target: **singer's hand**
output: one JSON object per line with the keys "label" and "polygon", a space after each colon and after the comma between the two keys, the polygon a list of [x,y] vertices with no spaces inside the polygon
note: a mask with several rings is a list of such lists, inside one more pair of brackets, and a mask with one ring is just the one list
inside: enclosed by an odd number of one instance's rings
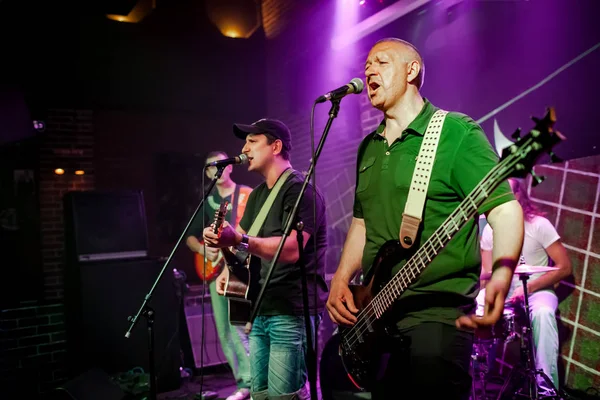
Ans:
{"label": "singer's hand", "polygon": [[206,228],[203,233],[203,237],[207,247],[221,248],[235,246],[241,242],[242,236],[240,233],[233,229],[233,228],[229,223],[225,221],[222,226],[220,234],[213,233],[213,229],[210,227]]}

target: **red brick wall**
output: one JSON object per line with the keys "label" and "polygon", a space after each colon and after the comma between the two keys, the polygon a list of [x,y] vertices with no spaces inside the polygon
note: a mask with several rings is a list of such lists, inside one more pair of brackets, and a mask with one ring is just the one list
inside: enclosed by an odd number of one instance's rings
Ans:
{"label": "red brick wall", "polygon": [[[63,296],[63,256],[64,242],[62,197],[68,191],[90,190],[94,188],[93,153],[93,145],[92,112],[83,110],[49,110],[48,123],[46,134],[40,145],[40,199],[42,239],[42,256],[45,280],[44,289],[44,298],[49,301],[61,300]],[[55,175],[54,169],[62,166],[65,170],[65,175]],[[74,175],[74,168],[81,168],[87,173],[81,176]]]}
{"label": "red brick wall", "polygon": [[[0,322],[2,349],[0,360],[0,398],[34,398],[66,380],[65,367],[65,336],[63,295],[64,289],[64,235],[62,197],[69,190],[90,190],[94,188],[93,151],[93,116],[90,110],[50,109],[46,121],[46,131],[39,135],[39,189],[41,249],[32,249],[32,251],[41,251],[44,283],[40,300],[26,303],[14,308],[1,311]],[[65,169],[65,175],[56,175],[53,170],[58,167]],[[84,170],[86,175],[78,176],[73,174],[75,168]]]}

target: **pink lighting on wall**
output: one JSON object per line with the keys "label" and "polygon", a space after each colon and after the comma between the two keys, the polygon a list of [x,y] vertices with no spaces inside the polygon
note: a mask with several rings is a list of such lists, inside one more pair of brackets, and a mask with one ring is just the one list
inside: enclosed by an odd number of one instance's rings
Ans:
{"label": "pink lighting on wall", "polygon": [[[432,0],[400,0],[388,6],[382,10],[358,23],[348,26],[342,31],[336,32],[331,42],[332,49],[336,50],[340,50],[385,26],[420,7],[430,2]],[[450,0],[455,3],[458,0]]]}

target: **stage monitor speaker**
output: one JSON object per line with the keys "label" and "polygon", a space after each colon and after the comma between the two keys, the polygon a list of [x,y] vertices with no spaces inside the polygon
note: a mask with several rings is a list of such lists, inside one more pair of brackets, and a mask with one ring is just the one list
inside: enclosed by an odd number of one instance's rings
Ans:
{"label": "stage monitor speaker", "polygon": [[124,400],[125,394],[118,384],[110,380],[108,374],[100,369],[95,368],[87,371],[62,385],[50,393],[48,397],[51,400]]}
{"label": "stage monitor speaker", "polygon": [[65,233],[67,258],[82,262],[142,258],[148,256],[148,243],[146,218],[143,195],[141,190],[121,190],[119,191],[84,191],[68,192],[64,197]]}
{"label": "stage monitor speaker", "polygon": [[[69,373],[73,376],[91,368],[98,367],[112,375],[126,372],[135,367],[140,367],[149,373],[149,363],[147,321],[145,317],[140,317],[129,339],[124,338],[130,324],[127,317],[135,315],[159,274],[163,266],[163,262],[158,260],[127,260],[123,261],[81,263],[67,264],[65,295],[67,336]],[[153,326],[155,338],[154,348],[158,388],[161,392],[178,389],[180,385],[180,357],[179,322],[181,306],[181,281],[175,279],[172,269],[168,269],[157,286],[149,303],[155,313]]]}
{"label": "stage monitor speaker", "polygon": [[[221,345],[216,328],[215,319],[212,308],[210,294],[207,287],[207,293],[203,296],[202,285],[193,285],[190,289],[184,300],[184,307],[191,349],[193,354],[194,362],[196,368],[202,368],[228,363],[222,351]],[[203,336],[202,320],[205,319],[204,332]],[[205,346],[202,351],[202,344]]]}

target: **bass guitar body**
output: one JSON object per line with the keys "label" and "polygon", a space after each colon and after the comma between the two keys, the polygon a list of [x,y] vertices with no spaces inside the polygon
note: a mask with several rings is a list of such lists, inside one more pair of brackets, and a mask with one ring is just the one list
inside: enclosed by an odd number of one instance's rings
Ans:
{"label": "bass guitar body", "polygon": [[[383,317],[375,320],[370,323],[363,319],[359,319],[354,329],[347,327],[339,326],[336,332],[325,345],[320,363],[320,378],[323,400],[335,399],[335,393],[369,391],[375,383],[384,352],[384,348],[388,348],[387,344],[394,337],[396,328]],[[350,285],[356,307],[362,312],[377,312],[372,300],[392,277],[392,270],[399,260],[407,256],[398,241],[389,241],[380,248],[373,265],[369,272],[364,278],[364,285]]]}

